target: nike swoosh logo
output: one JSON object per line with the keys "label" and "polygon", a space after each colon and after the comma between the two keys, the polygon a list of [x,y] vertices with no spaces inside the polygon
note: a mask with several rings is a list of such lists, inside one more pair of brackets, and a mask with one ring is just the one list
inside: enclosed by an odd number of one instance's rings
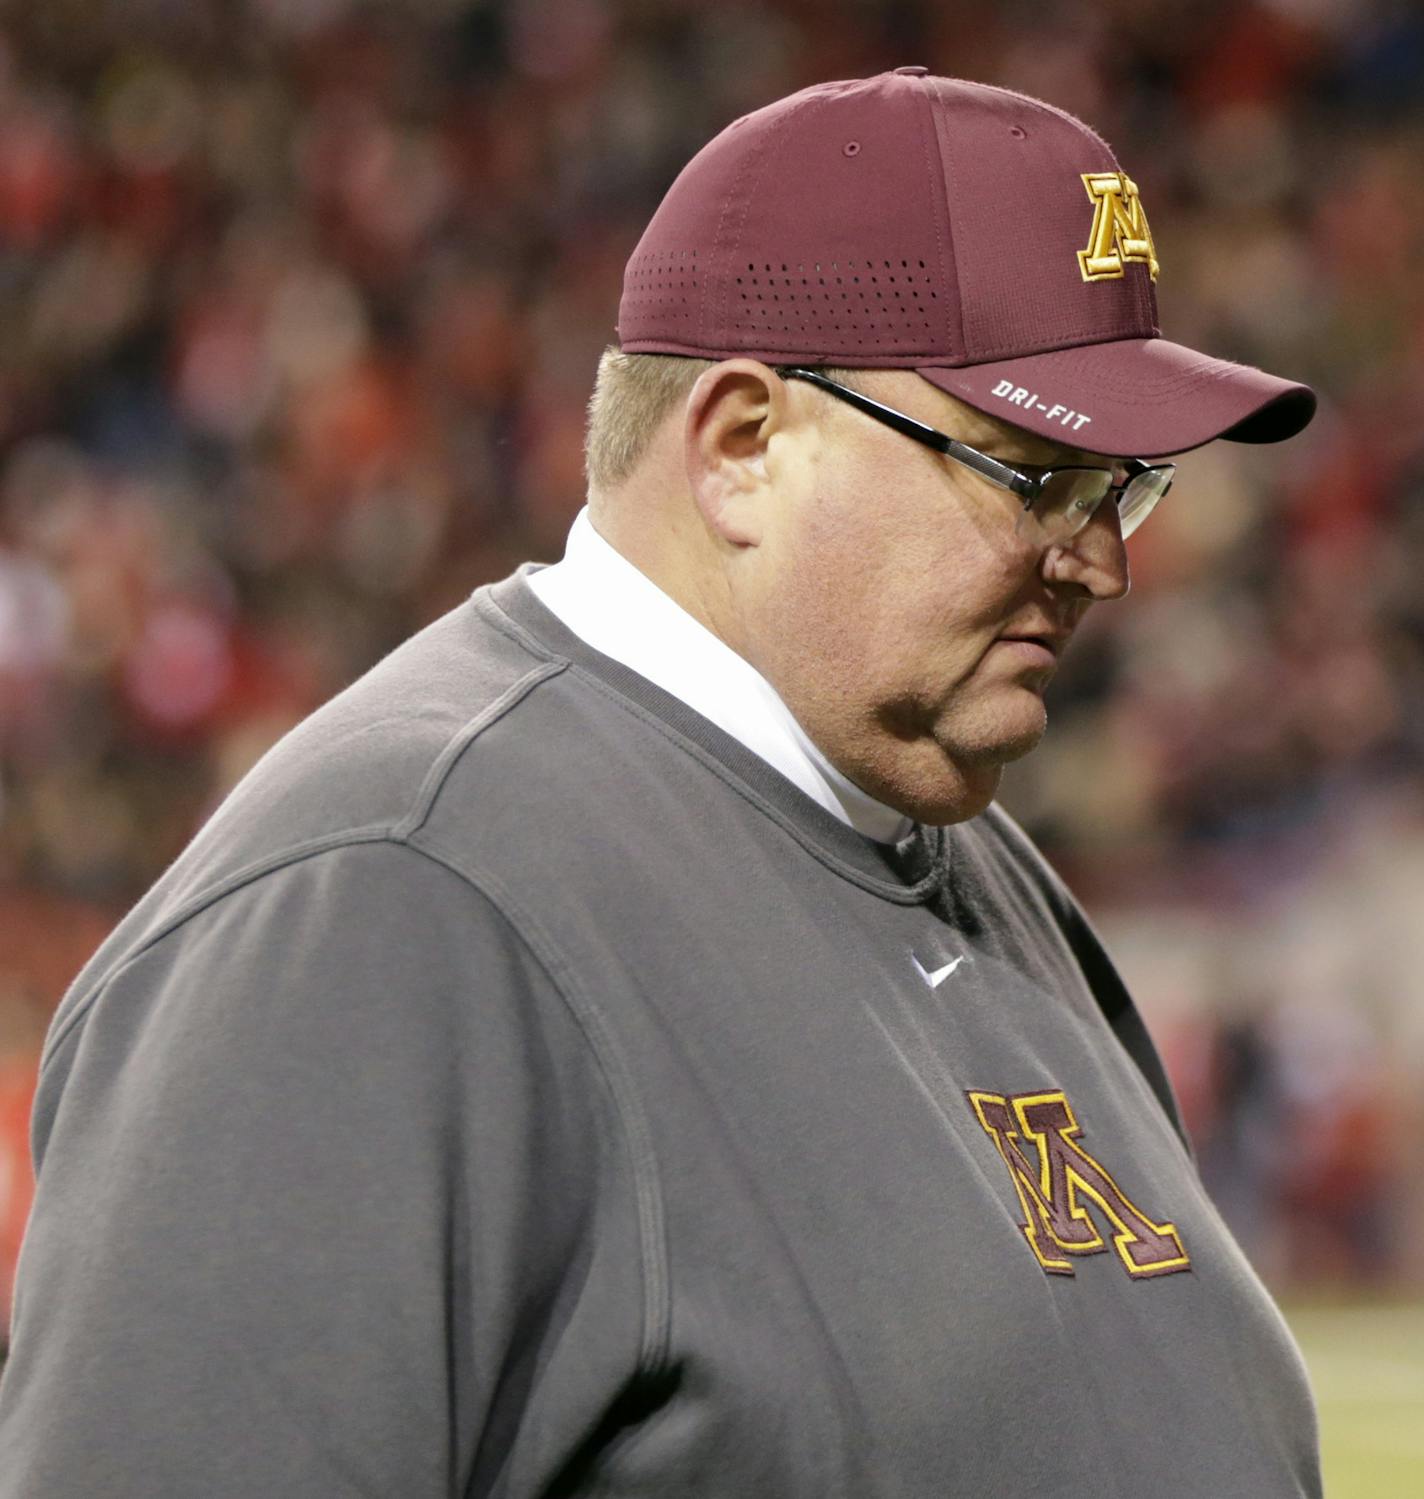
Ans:
{"label": "nike swoosh logo", "polygon": [[925,969],[916,956],[912,954],[912,960],[917,971],[925,982],[931,988],[937,988],[946,978],[952,974],[965,959],[963,955],[957,957],[944,966],[932,971]]}

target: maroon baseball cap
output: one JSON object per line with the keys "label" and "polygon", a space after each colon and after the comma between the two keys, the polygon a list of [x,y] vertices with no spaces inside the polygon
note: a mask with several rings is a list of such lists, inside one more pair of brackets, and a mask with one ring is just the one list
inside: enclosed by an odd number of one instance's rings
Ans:
{"label": "maroon baseball cap", "polygon": [[1159,265],[1142,196],[1103,140],[1072,115],[1020,94],[906,67],[866,79],[817,84],[734,121],[695,156],[668,190],[627,265],[617,328],[622,350],[720,359],[749,355],[766,363],[909,368],[974,408],[1049,438],[1112,456],[1167,455],[1223,437],[1266,443],[1293,436],[1309,422],[1317,404],[1310,388],[1170,342],[1159,335],[1155,286]]}

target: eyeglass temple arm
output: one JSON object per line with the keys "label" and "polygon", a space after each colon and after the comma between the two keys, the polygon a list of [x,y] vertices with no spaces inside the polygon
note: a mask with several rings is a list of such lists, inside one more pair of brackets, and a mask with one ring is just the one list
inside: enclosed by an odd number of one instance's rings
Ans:
{"label": "eyeglass temple arm", "polygon": [[826,390],[895,430],[949,457],[986,477],[1024,499],[1026,509],[1037,495],[1040,487],[1038,481],[894,409],[824,377],[814,370],[798,367],[784,367],[777,372],[784,378],[799,378]]}

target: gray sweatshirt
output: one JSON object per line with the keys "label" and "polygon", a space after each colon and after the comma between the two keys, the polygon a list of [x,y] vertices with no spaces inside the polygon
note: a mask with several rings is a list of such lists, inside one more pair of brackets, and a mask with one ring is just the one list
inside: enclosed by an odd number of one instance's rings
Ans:
{"label": "gray sweatshirt", "polygon": [[1300,1359],[1278,1314],[1200,1187],[1161,1067],[1128,996],[1073,899],[1001,811],[888,850],[864,839],[699,715],[569,634],[517,577],[481,592],[405,645],[271,750],[104,945],[58,1008],[47,1043],[33,1125],[39,1188],[18,1277],[11,1360],[0,1383],[0,1499],[571,1495],[804,1499],[1021,1499],[1053,1493],[1268,1499],[1320,1494],[1313,1411]]}

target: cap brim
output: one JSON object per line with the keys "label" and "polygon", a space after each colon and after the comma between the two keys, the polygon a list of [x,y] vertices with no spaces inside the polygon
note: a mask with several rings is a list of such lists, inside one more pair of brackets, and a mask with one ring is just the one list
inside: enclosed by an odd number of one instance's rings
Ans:
{"label": "cap brim", "polygon": [[1065,445],[1115,457],[1163,456],[1192,449],[1218,438],[1255,443],[1279,442],[1300,432],[1315,414],[1316,396],[1308,386],[1278,378],[1258,369],[1210,357],[1160,338],[1135,338],[1062,349],[994,363],[959,367],[917,367],[918,373],[938,387],[980,411]]}

